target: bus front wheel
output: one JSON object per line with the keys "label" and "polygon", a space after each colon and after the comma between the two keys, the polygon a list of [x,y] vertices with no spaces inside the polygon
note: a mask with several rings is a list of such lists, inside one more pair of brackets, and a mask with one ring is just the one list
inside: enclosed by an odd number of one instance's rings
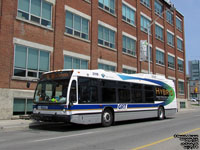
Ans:
{"label": "bus front wheel", "polygon": [[109,109],[105,109],[102,114],[102,126],[107,127],[112,125],[113,121],[113,114],[111,110]]}
{"label": "bus front wheel", "polygon": [[158,109],[158,118],[159,120],[163,120],[165,117],[165,112],[163,107],[161,105]]}

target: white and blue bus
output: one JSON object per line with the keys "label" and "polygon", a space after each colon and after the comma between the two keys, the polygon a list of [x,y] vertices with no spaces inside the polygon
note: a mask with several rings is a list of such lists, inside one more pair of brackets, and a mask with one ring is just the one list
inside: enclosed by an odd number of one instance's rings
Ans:
{"label": "white and blue bus", "polygon": [[174,84],[172,80],[169,80],[162,76],[149,74],[126,74],[113,72],[109,72],[102,70],[59,70],[48,72],[43,74],[38,82],[34,95],[33,118],[42,121],[54,121],[71,123],[82,124],[95,124],[100,123],[104,126],[109,126],[118,121],[137,119],[143,118],[158,117],[158,119],[163,119],[176,113],[177,109],[175,90]]}

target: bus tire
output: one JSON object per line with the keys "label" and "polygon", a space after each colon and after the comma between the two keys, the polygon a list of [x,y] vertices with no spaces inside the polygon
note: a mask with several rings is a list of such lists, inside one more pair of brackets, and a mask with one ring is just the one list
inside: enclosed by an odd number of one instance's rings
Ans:
{"label": "bus tire", "polygon": [[163,106],[160,106],[158,109],[158,118],[159,120],[163,120],[165,117],[165,111]]}
{"label": "bus tire", "polygon": [[114,120],[112,111],[109,109],[105,109],[102,114],[102,126],[107,127],[111,126],[113,124],[113,120]]}

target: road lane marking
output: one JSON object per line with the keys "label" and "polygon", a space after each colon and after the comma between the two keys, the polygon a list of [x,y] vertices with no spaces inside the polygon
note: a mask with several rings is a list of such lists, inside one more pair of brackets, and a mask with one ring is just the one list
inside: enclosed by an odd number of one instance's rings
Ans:
{"label": "road lane marking", "polygon": [[[149,147],[153,145],[155,145],[169,140],[174,139],[174,136],[173,136],[166,138],[152,143],[138,147],[131,149],[134,150],[139,150],[144,148]],[[195,131],[200,130],[200,128],[195,128],[197,129],[193,129],[182,133],[180,133],[180,135],[184,135]]]}
{"label": "road lane marking", "polygon": [[66,138],[79,136],[93,134],[101,131],[97,131],[95,132],[91,132],[76,134],[64,136],[60,136],[51,138],[42,139],[30,141],[32,142],[30,143],[35,142],[41,142],[46,141],[59,139]]}

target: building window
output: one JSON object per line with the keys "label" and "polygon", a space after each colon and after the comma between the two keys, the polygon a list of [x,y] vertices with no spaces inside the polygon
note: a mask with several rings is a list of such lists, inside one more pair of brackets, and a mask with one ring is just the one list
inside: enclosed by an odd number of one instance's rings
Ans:
{"label": "building window", "polygon": [[135,56],[136,56],[136,41],[128,37],[123,35],[123,51],[124,53],[129,54]]}
{"label": "building window", "polygon": [[183,72],[183,61],[179,59],[178,60],[178,70],[182,72]]}
{"label": "building window", "polygon": [[99,63],[98,65],[98,69],[103,69],[104,70],[111,71],[115,72],[116,68],[115,66],[108,65]]}
{"label": "building window", "polygon": [[140,0],[141,3],[147,7],[150,8],[150,0]]}
{"label": "building window", "polygon": [[32,99],[18,98],[14,98],[13,107],[13,115],[22,115],[31,114],[33,110],[33,101]]}
{"label": "building window", "polygon": [[88,60],[86,60],[82,59],[69,56],[64,56],[64,69],[88,69]]}
{"label": "building window", "polygon": [[183,41],[181,39],[177,38],[177,49],[183,51]]}
{"label": "building window", "polygon": [[173,13],[169,10],[167,10],[166,13],[166,18],[167,22],[173,25]]}
{"label": "building window", "polygon": [[129,7],[124,4],[123,3],[122,10],[122,16],[123,20],[133,25],[135,25],[135,11]]}
{"label": "building window", "polygon": [[167,33],[167,42],[170,46],[174,47],[174,35],[168,32]]}
{"label": "building window", "polygon": [[72,13],[68,11],[66,11],[66,15],[65,32],[67,33],[75,36],[81,38],[88,40],[89,38],[89,21],[86,19],[82,17]]}
{"label": "building window", "polygon": [[32,21],[32,22],[40,24],[47,27],[51,27],[52,25],[52,4],[49,3],[44,0],[18,0],[18,14],[17,12],[18,17],[19,17],[26,20]]}
{"label": "building window", "polygon": [[107,47],[114,48],[115,48],[115,32],[107,28],[100,25],[98,27],[98,43]]}
{"label": "building window", "polygon": [[[141,15],[141,30],[147,33],[148,32],[148,28],[150,24],[150,20],[145,17]],[[151,27],[150,29],[150,34],[151,32]]]}
{"label": "building window", "polygon": [[123,73],[130,74],[135,74],[136,72],[136,71],[124,68],[123,69]]}
{"label": "building window", "polygon": [[162,65],[164,65],[164,53],[158,50],[156,50],[156,63]]}
{"label": "building window", "polygon": [[160,16],[162,16],[163,11],[163,7],[161,3],[156,0],[155,0],[154,5],[155,9],[155,13]]}
{"label": "building window", "polygon": [[163,41],[163,28],[159,27],[161,26],[156,25],[155,30],[156,30],[155,33],[156,34],[156,38],[162,41]]}
{"label": "building window", "polygon": [[115,14],[115,0],[98,0],[98,3],[99,7],[100,7],[105,10],[113,14]]}
{"label": "building window", "polygon": [[173,56],[169,55],[168,56],[168,66],[169,68],[173,68],[174,70],[175,66],[175,60]]}
{"label": "building window", "polygon": [[184,82],[178,81],[178,93],[180,94],[184,94]]}
{"label": "building window", "polygon": [[177,17],[176,18],[176,28],[181,31],[182,31],[182,20]]}
{"label": "building window", "polygon": [[50,58],[49,52],[44,51],[37,49],[24,46],[20,45],[15,45],[15,55],[14,72],[14,76],[24,77],[28,77],[39,78],[43,71],[44,72],[49,71],[49,56]]}

